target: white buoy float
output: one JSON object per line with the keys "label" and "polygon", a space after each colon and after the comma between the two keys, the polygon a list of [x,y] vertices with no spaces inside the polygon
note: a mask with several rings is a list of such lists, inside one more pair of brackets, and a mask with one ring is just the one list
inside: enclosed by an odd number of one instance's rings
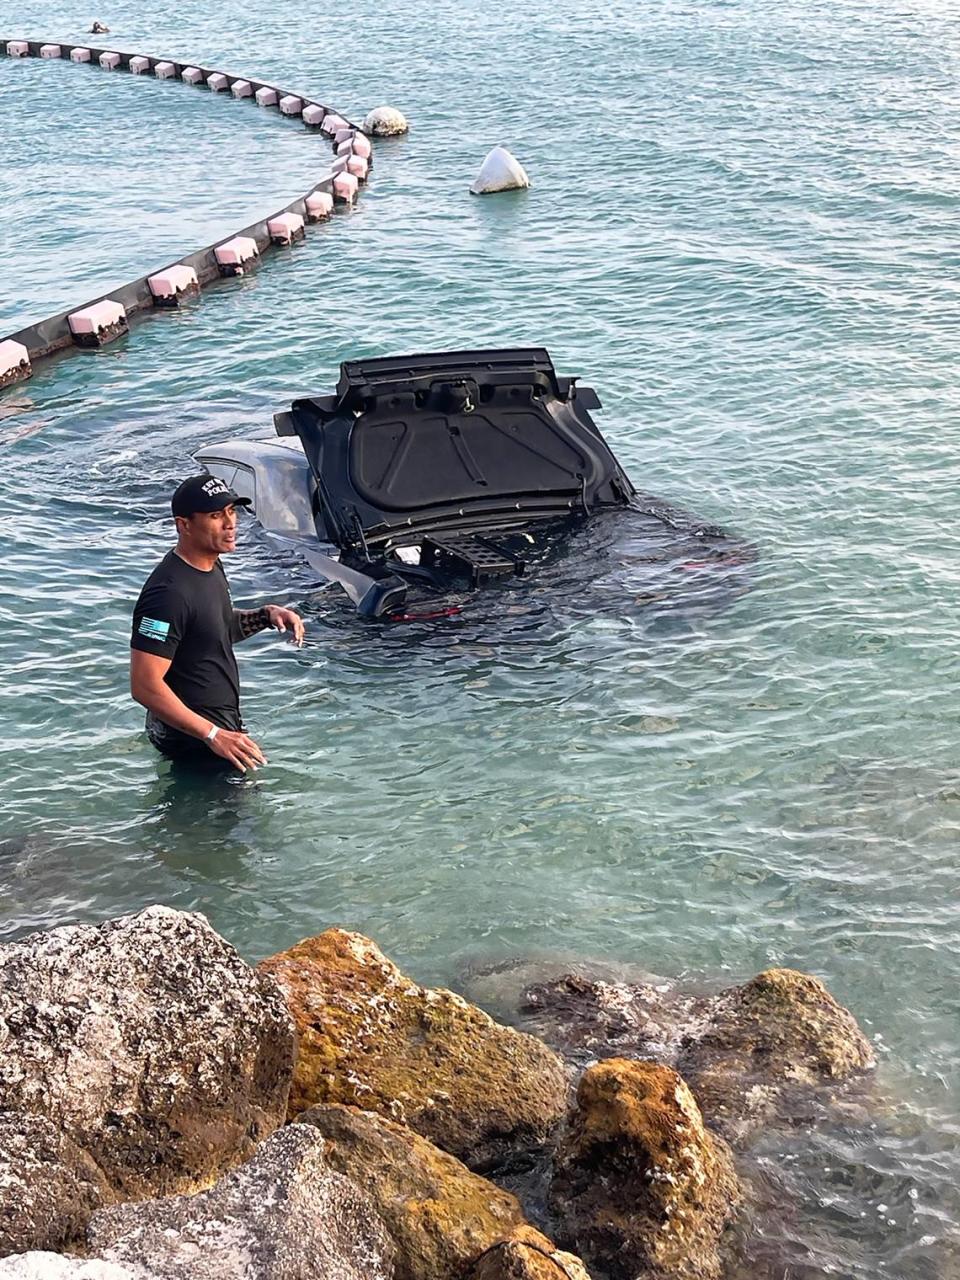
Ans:
{"label": "white buoy float", "polygon": [[404,115],[397,109],[387,106],[381,106],[370,111],[364,121],[364,131],[375,136],[395,136],[405,134],[409,128],[408,122]]}
{"label": "white buoy float", "polygon": [[529,178],[519,161],[504,147],[496,146],[488,153],[474,182],[470,188],[470,193],[478,195],[530,187]]}

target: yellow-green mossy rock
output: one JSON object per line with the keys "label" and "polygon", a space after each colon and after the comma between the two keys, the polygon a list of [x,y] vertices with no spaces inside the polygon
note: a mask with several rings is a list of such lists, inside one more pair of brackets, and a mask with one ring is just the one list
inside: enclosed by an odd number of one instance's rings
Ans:
{"label": "yellow-green mossy rock", "polygon": [[691,1091],[675,1070],[650,1062],[610,1058],[588,1069],[580,1080],[576,1103],[558,1151],[549,1202],[561,1226],[560,1239],[582,1255],[587,1264],[619,1280],[714,1280],[721,1275],[720,1238],[742,1195],[727,1145],[707,1130]]}
{"label": "yellow-green mossy rock", "polygon": [[581,1260],[572,1254],[558,1250],[549,1240],[530,1226],[518,1228],[511,1237],[488,1250],[469,1274],[468,1280],[592,1280]]}
{"label": "yellow-green mossy rock", "polygon": [[297,1117],[298,1124],[316,1127],[326,1140],[326,1164],[362,1185],[395,1246],[395,1280],[460,1280],[471,1264],[525,1221],[518,1199],[483,1178],[415,1132],[380,1115],[338,1105],[326,1105],[308,1109]]}
{"label": "yellow-green mossy rock", "polygon": [[745,984],[725,991],[717,998],[705,1026],[682,1050],[677,1066],[694,1090],[708,1122],[732,1141],[740,1141],[774,1112],[783,1093],[793,1087],[819,1086],[845,1081],[874,1067],[874,1053],[853,1016],[838,1003],[819,979],[791,969],[773,969],[763,972]]}
{"label": "yellow-green mossy rock", "polygon": [[279,982],[298,1031],[299,1047],[289,1105],[290,1118],[317,1104],[338,1103],[380,1113],[409,1127],[475,1169],[487,1168],[545,1144],[564,1112],[568,1083],[562,1061],[537,1039],[501,1025],[453,992],[422,988],[401,973],[367,937],[333,928],[262,962],[260,969]]}

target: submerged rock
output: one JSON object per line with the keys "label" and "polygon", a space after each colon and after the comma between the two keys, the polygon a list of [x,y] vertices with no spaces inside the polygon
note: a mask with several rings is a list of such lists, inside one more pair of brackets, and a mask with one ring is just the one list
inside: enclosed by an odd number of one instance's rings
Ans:
{"label": "submerged rock", "polygon": [[0,1112],[0,1256],[29,1251],[59,1250],[82,1237],[91,1213],[114,1200],[108,1182],[93,1160],[54,1125],[42,1117],[20,1112]]}
{"label": "submerged rock", "polygon": [[676,1061],[682,1041],[702,1019],[707,1002],[702,998],[680,992],[666,984],[645,984],[595,979],[572,973],[528,986],[522,994],[519,1011],[523,1023],[581,1067],[594,1059],[610,1057],[640,1057],[671,1064]]}
{"label": "submerged rock", "polygon": [[852,1015],[835,1000],[820,980],[793,970],[776,968],[718,994],[683,992],[666,983],[647,984],[598,980],[573,973],[527,986],[517,1009],[524,1026],[540,1035],[570,1061],[581,1066],[591,1059],[626,1056],[649,1058],[680,1071],[693,1090],[707,1122],[735,1144],[746,1141],[760,1124],[792,1113],[800,1105],[799,1091],[817,1090],[822,1106],[838,1093],[836,1087],[874,1066],[873,1052]]}
{"label": "submerged rock", "polygon": [[552,1243],[532,1228],[524,1227],[514,1232],[511,1238],[492,1247],[469,1273],[467,1280],[592,1280],[581,1260],[574,1255],[557,1249]]}
{"label": "submerged rock", "polygon": [[362,1182],[396,1247],[395,1280],[458,1280],[483,1253],[524,1221],[517,1198],[468,1170],[464,1164],[409,1129],[376,1114],[334,1105],[315,1107],[298,1116],[298,1123],[315,1126],[328,1142],[327,1161],[341,1173]]}
{"label": "submerged rock", "polygon": [[820,980],[790,969],[772,969],[714,998],[707,1023],[688,1039],[679,1056],[678,1068],[693,1088],[709,1123],[736,1142],[778,1110],[784,1095],[798,1088],[840,1083],[875,1066],[874,1052],[851,1014],[836,1001]]}
{"label": "submerged rock", "polygon": [[605,1270],[615,1280],[713,1280],[720,1275],[719,1240],[741,1195],[728,1147],[706,1129],[692,1093],[674,1070],[648,1062],[612,1058],[587,1069],[578,1085],[576,1105],[557,1154],[549,1201],[562,1226],[561,1238],[575,1247],[589,1265]]}
{"label": "submerged rock", "polygon": [[470,187],[470,192],[475,195],[529,188],[530,181],[523,167],[510,151],[500,145],[490,150],[485,158],[477,177]]}
{"label": "submerged rock", "polygon": [[249,1157],[259,1141],[283,1123],[294,1057],[294,1035],[288,1012],[275,983],[248,967],[202,916],[152,906],[145,911],[96,926],[65,926],[0,948],[0,1107],[45,1115],[90,1154],[115,1189],[126,1198],[163,1194],[206,1186],[224,1170]]}
{"label": "submerged rock", "polygon": [[87,1233],[90,1251],[106,1261],[142,1265],[158,1280],[316,1280],[392,1280],[391,1247],[369,1199],[353,1182],[327,1167],[323,1137],[311,1127],[294,1123],[265,1141],[251,1161],[223,1178],[209,1192],[113,1207],[94,1215]]}
{"label": "submerged rock", "polygon": [[299,1048],[290,1100],[290,1116],[319,1103],[341,1103],[371,1110],[400,1121],[474,1168],[486,1168],[544,1144],[563,1115],[568,1084],[562,1063],[546,1046],[529,1036],[495,1023],[488,1015],[447,990],[422,988],[403,975],[367,938],[333,928],[263,962],[260,969],[281,983],[299,1034]]}
{"label": "submerged rock", "polygon": [[363,127],[365,132],[377,136],[398,136],[408,132],[409,126],[407,119],[399,110],[388,106],[381,106],[370,111],[365,118]]}

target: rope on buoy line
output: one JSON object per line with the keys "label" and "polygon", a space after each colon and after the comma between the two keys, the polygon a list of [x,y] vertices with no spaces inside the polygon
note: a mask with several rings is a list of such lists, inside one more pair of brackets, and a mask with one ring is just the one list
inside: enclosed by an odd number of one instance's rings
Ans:
{"label": "rope on buoy line", "polygon": [[173,309],[218,279],[243,276],[259,264],[264,252],[288,247],[305,238],[305,224],[328,220],[337,204],[352,207],[373,163],[370,137],[341,113],[301,94],[294,94],[266,82],[169,59],[54,41],[0,39],[0,52],[11,58],[36,57],[47,60],[67,60],[80,65],[96,65],[104,71],[122,70],[209,88],[213,92],[230,92],[231,96],[303,121],[305,127],[329,138],[335,153],[328,172],[309,191],[281,209],[219,242],[201,249],[75,309],[57,314],[0,339],[0,389],[31,377],[34,363],[66,348],[98,348],[129,332],[129,317],[138,313]]}

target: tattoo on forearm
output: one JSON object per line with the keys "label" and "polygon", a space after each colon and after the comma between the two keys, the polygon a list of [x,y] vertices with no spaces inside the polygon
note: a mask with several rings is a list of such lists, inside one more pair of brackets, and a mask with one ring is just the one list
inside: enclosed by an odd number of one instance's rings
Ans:
{"label": "tattoo on forearm", "polygon": [[235,609],[234,614],[237,631],[241,640],[259,632],[269,626],[269,616],[265,607],[260,609],[246,610]]}

